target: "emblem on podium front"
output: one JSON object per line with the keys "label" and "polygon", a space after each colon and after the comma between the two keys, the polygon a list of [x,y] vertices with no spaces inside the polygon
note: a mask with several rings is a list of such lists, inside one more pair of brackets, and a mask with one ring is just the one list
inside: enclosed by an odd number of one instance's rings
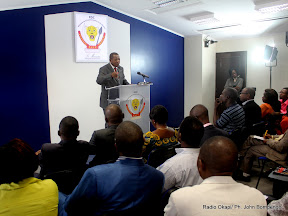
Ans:
{"label": "emblem on podium front", "polygon": [[144,109],[146,104],[145,102],[145,98],[142,96],[138,94],[134,94],[129,97],[126,104],[126,108],[129,114],[131,115],[132,119],[140,119],[141,117],[141,113],[142,113]]}

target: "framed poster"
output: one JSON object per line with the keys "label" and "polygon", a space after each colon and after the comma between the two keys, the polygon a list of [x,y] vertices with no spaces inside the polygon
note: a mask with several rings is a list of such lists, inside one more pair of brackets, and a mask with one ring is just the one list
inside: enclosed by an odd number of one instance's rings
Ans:
{"label": "framed poster", "polygon": [[75,30],[75,46],[76,62],[108,62],[108,55],[107,22],[107,15],[101,15],[88,13],[84,13],[74,12]]}

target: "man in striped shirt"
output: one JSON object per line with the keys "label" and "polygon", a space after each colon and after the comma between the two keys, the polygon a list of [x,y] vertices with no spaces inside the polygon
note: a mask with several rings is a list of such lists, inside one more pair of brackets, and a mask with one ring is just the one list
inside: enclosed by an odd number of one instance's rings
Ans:
{"label": "man in striped shirt", "polygon": [[[245,113],[242,107],[236,102],[238,95],[237,91],[235,89],[231,88],[225,88],[219,98],[220,99],[216,99],[215,103],[214,114],[214,124],[215,126],[224,130],[230,134],[234,131],[239,128],[242,128],[245,124]],[[218,112],[217,111],[218,106],[222,103],[226,108],[223,113],[219,116]]]}

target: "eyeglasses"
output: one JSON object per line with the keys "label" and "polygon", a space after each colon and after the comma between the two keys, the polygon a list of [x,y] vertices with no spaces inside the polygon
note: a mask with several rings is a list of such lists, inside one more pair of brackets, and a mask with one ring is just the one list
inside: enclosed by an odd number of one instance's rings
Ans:
{"label": "eyeglasses", "polygon": [[248,93],[242,92],[239,94],[250,94]]}

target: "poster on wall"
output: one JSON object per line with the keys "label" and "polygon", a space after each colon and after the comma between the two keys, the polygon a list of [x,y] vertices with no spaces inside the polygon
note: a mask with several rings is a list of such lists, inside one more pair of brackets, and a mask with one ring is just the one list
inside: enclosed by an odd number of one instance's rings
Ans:
{"label": "poster on wall", "polygon": [[103,15],[87,13],[83,13],[76,12],[74,13],[75,29],[75,46],[76,62],[108,62],[108,55],[107,32],[107,16]]}

